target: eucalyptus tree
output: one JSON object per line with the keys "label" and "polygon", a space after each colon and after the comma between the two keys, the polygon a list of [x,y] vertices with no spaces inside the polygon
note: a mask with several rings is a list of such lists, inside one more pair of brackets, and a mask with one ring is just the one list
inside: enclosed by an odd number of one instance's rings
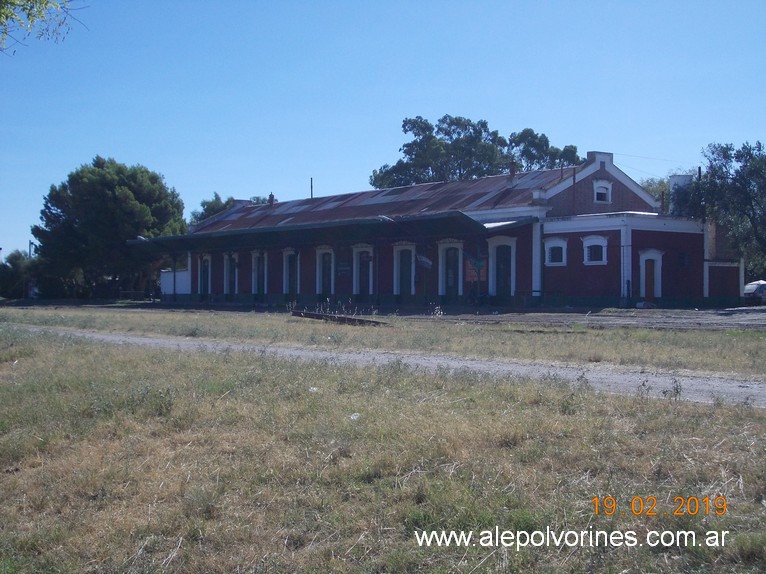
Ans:
{"label": "eucalyptus tree", "polygon": [[539,134],[528,128],[505,138],[496,130],[491,130],[486,120],[473,121],[464,117],[445,115],[435,125],[420,116],[403,120],[402,129],[404,133],[412,135],[412,140],[404,144],[400,150],[403,156],[393,165],[385,164],[373,172],[370,178],[370,184],[377,189],[431,182],[465,180],[529,169],[544,169],[581,163],[576,146],[566,146],[562,149],[551,146],[546,134]]}
{"label": "eucalyptus tree", "polygon": [[64,37],[69,30],[70,22],[73,17],[71,11],[71,4],[69,0],[0,0],[0,52],[7,53],[10,46],[22,43],[24,39],[33,34],[38,38],[55,39]]}
{"label": "eucalyptus tree", "polygon": [[745,143],[738,148],[731,144],[710,144],[703,153],[707,163],[703,173],[688,188],[675,196],[679,211],[682,215],[711,219],[722,225],[738,250],[748,261],[749,275],[759,277],[766,272],[766,152],[761,142]]}

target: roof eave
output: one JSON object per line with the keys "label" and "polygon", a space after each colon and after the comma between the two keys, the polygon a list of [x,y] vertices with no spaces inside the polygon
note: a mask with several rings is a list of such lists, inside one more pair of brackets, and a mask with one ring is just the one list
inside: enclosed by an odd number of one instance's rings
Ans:
{"label": "roof eave", "polygon": [[[459,210],[414,216],[392,217],[381,215],[376,217],[333,222],[286,225],[207,232],[202,231],[185,235],[150,238],[139,238],[127,241],[129,245],[155,253],[176,253],[182,251],[209,250],[223,250],[232,248],[231,238],[242,238],[237,244],[237,248],[256,248],[263,245],[292,243],[297,244],[319,241],[323,238],[312,232],[321,232],[326,230],[337,229],[344,238],[348,241],[438,235],[443,235],[447,229],[451,236],[471,234],[485,230],[483,225]],[[301,239],[293,240],[296,236]]]}

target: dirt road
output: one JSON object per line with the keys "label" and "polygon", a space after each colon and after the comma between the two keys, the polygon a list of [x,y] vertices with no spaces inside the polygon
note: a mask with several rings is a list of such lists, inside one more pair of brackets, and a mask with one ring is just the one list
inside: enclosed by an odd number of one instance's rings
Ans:
{"label": "dirt road", "polygon": [[188,352],[214,352],[237,351],[298,360],[336,362],[360,365],[381,365],[397,360],[413,368],[430,370],[443,369],[454,371],[463,369],[500,376],[539,378],[554,377],[574,383],[586,380],[597,391],[629,395],[636,394],[639,387],[648,388],[650,396],[667,397],[680,391],[680,399],[701,402],[722,401],[727,404],[746,404],[766,409],[766,376],[746,378],[736,375],[731,376],[690,372],[668,372],[603,364],[566,365],[553,362],[532,362],[467,359],[462,357],[372,350],[344,351],[292,346],[277,346],[241,343],[210,339],[148,336],[22,325],[15,325],[16,328],[67,336],[73,336],[106,343],[181,350]]}

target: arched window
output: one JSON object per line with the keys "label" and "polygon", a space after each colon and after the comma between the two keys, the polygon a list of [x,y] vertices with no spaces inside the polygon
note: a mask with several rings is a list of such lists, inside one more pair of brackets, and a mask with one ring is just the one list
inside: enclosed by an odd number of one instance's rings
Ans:
{"label": "arched window", "polygon": [[639,282],[640,296],[649,301],[662,297],[662,263],[664,252],[653,248],[648,249],[643,249],[639,251],[639,269],[640,275]]}
{"label": "arched window", "polygon": [[318,247],[316,250],[316,294],[328,296],[335,294],[335,258],[334,251],[329,247]]}
{"label": "arched window", "polygon": [[406,244],[403,243],[394,245],[393,291],[394,295],[415,295],[415,274],[416,264],[415,245],[408,243]]}
{"label": "arched window", "polygon": [[612,182],[608,180],[593,180],[594,198],[594,203],[612,203]]}
{"label": "arched window", "polygon": [[198,292],[202,298],[206,298],[210,295],[212,286],[211,259],[211,255],[199,255],[198,278]]}
{"label": "arched window", "polygon": [[582,238],[584,251],[583,261],[585,265],[607,265],[607,237],[593,235]]}
{"label": "arched window", "polygon": [[545,250],[545,265],[550,267],[555,266],[567,266],[567,240],[560,238],[547,238],[544,240]]}
{"label": "arched window", "polygon": [[440,242],[438,247],[439,261],[439,295],[451,297],[463,295],[463,241],[445,240]]}
{"label": "arched window", "polygon": [[359,244],[352,247],[353,255],[353,295],[373,295],[373,246],[365,244]]}
{"label": "arched window", "polygon": [[238,272],[238,254],[229,252],[224,254],[224,295],[234,295],[238,293],[238,281],[239,277]]}
{"label": "arched window", "polygon": [[510,297],[515,295],[516,287],[516,237],[498,236],[487,239],[489,251],[488,282],[488,291],[490,296]]}
{"label": "arched window", "polygon": [[283,294],[292,296],[300,294],[300,265],[299,254],[297,250],[290,248],[283,249]]}
{"label": "arched window", "polygon": [[267,253],[262,251],[254,251],[252,254],[252,294],[257,295],[263,295],[267,293]]}

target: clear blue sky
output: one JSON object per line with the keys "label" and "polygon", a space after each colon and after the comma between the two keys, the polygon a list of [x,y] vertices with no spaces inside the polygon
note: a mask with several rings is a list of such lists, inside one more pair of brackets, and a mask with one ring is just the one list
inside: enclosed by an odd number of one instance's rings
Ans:
{"label": "clear blue sky", "polygon": [[614,152],[616,164],[635,179],[666,176],[670,171],[702,164],[701,150],[711,142],[738,144],[766,139],[766,2],[755,0],[625,2],[621,1],[322,1],[74,0],[79,20],[62,43],[29,39],[12,57],[0,55],[0,244],[3,260],[12,249],[26,249],[50,186],[65,181],[69,173],[99,155],[157,170],[179,192],[188,213],[215,192],[242,198],[273,193],[280,201],[308,196],[312,176],[316,196],[366,190],[371,171],[400,157],[402,119],[420,115],[434,122],[446,113],[485,121],[504,136],[527,127],[548,135],[553,146],[577,145],[582,156],[589,150]]}

